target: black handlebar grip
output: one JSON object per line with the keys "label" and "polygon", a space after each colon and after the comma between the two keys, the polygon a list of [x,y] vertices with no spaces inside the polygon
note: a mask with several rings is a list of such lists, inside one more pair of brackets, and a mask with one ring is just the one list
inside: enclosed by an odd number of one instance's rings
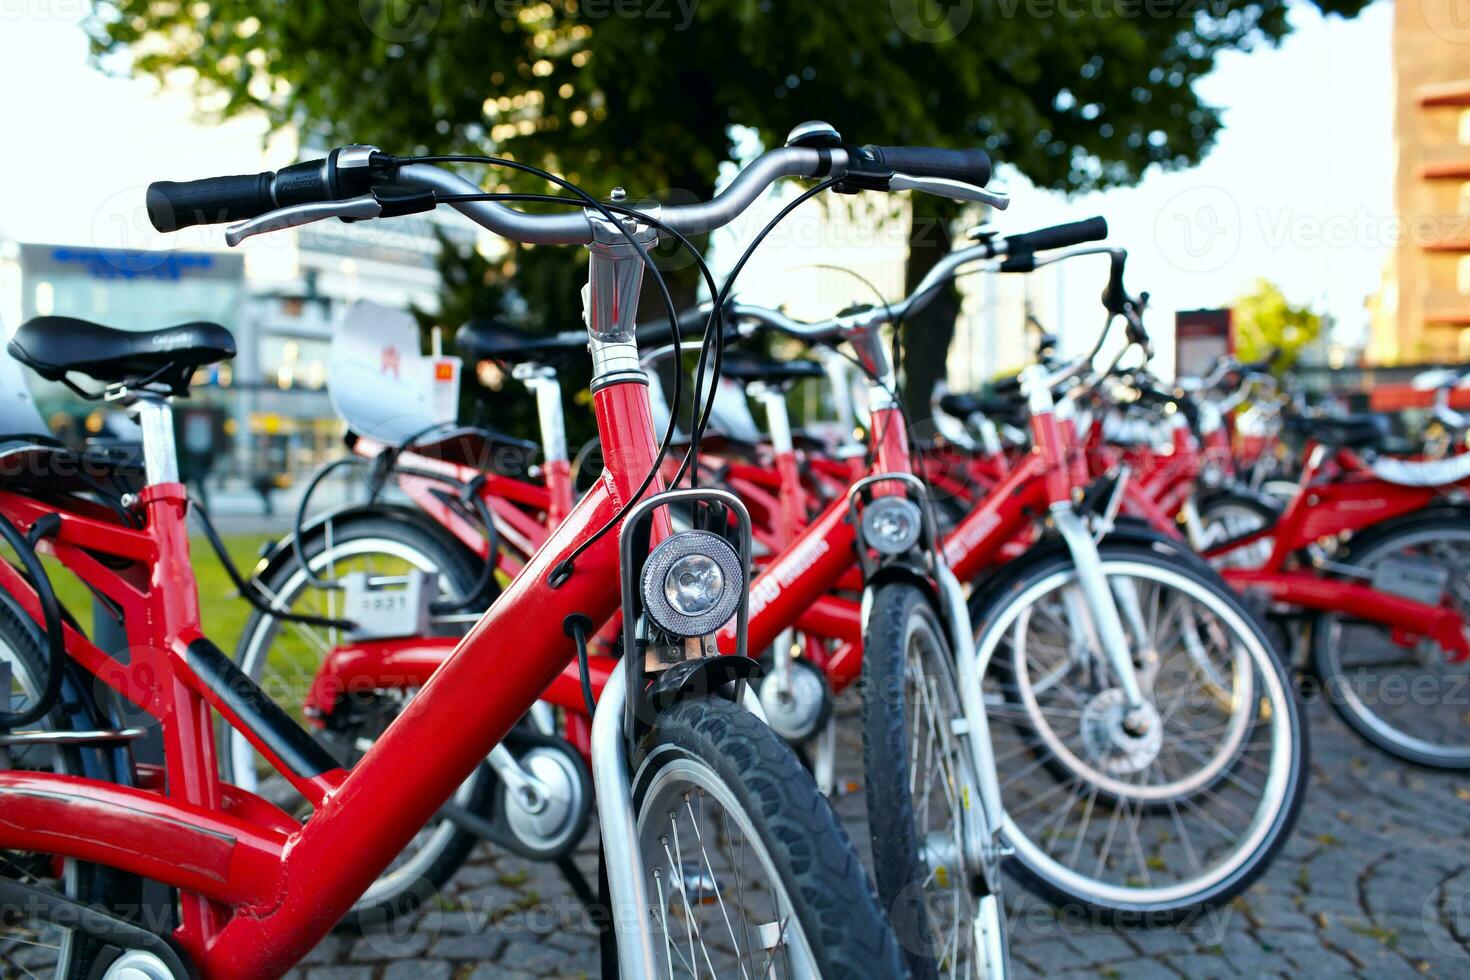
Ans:
{"label": "black handlebar grip", "polygon": [[987,153],[980,149],[959,150],[928,147],[887,147],[870,145],[862,148],[870,153],[875,162],[894,171],[911,176],[951,179],[978,187],[986,186],[992,174],[992,163]]}
{"label": "black handlebar grip", "polygon": [[339,168],[338,163],[343,149],[339,147],[322,159],[300,162],[280,169],[257,174],[208,178],[186,182],[161,181],[150,184],[146,196],[148,214],[155,228],[161,232],[170,232],[200,224],[216,224],[252,218],[276,209],[292,205],[336,200],[367,192],[371,188],[372,170],[368,167]]}
{"label": "black handlebar grip", "polygon": [[146,207],[151,224],[160,232],[171,232],[196,225],[221,223],[252,218],[276,208],[272,190],[275,174],[267,171],[256,174],[216,177],[183,182],[159,181],[149,184],[146,195]]}
{"label": "black handlebar grip", "polygon": [[1019,394],[1022,390],[1020,374],[1007,377],[997,380],[993,385],[992,390],[998,396],[1005,396]]}
{"label": "black handlebar grip", "polygon": [[1073,246],[1104,239],[1108,233],[1108,226],[1105,218],[1099,216],[1067,223],[1009,236],[1005,238],[1007,250],[1011,254],[1030,253]]}

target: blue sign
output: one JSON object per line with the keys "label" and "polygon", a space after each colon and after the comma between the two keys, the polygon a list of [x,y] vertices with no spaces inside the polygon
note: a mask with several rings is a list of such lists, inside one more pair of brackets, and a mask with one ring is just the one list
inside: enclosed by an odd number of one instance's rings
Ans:
{"label": "blue sign", "polygon": [[192,274],[209,274],[216,267],[216,256],[206,253],[143,251],[66,247],[56,247],[50,250],[49,259],[61,266],[81,266],[92,278],[129,280],[142,279],[178,281]]}

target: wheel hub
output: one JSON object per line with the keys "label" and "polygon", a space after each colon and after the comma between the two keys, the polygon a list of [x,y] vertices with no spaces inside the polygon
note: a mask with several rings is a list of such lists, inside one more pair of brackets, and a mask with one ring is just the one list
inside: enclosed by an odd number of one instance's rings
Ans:
{"label": "wheel hub", "polygon": [[580,808],[583,804],[581,783],[571,765],[554,748],[536,747],[519,760],[521,766],[545,788],[545,794],[537,793],[533,799],[527,799],[518,793],[506,792],[504,799],[504,811],[507,825],[519,841],[536,852],[553,852],[565,844],[565,839],[575,826]]}
{"label": "wheel hub", "polygon": [[759,682],[758,694],[770,727],[786,741],[803,741],[813,736],[824,718],[828,694],[825,679],[808,661],[792,660],[789,672],[789,683],[784,684],[775,672],[768,673]]}
{"label": "wheel hub", "polygon": [[1123,776],[1135,774],[1147,768],[1157,757],[1162,746],[1162,723],[1155,708],[1146,702],[1132,712],[1128,712],[1126,696],[1121,688],[1110,688],[1092,697],[1084,707],[1080,724],[1083,746],[1089,757],[1101,770],[1112,776]]}
{"label": "wheel hub", "polygon": [[966,874],[965,865],[953,834],[946,831],[931,831],[926,835],[921,847],[921,859],[932,874],[932,883],[939,888],[950,888],[957,878]]}
{"label": "wheel hub", "polygon": [[111,963],[103,975],[103,980],[174,980],[173,972],[169,968],[158,956],[143,950],[128,950]]}

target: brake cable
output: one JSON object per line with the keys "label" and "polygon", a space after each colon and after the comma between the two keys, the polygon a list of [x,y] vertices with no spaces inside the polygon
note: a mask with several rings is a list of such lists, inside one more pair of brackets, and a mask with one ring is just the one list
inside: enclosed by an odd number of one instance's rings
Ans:
{"label": "brake cable", "polygon": [[[799,206],[839,182],[839,178],[829,178],[803,192],[779,211],[752,240],[728,274],[718,295],[714,297],[715,311],[720,311],[728,300],[733,284],[757,248],[779,223]],[[697,463],[698,444],[712,415],[717,388],[723,348],[722,332],[714,337],[715,351],[713,370],[715,382],[711,384],[709,393],[706,397],[704,409],[696,427],[691,433],[691,448],[672,481],[676,486],[692,463]],[[700,394],[696,387],[696,400]]]}
{"label": "brake cable", "polygon": [[[642,498],[660,469],[677,430],[677,408],[682,398],[682,365],[674,373],[673,409],[653,465],[635,495],[615,513],[613,517],[553,568],[549,578],[553,588],[563,584],[572,572],[577,557],[620,522],[628,506]],[[668,234],[692,255],[712,292],[715,288],[714,279],[703,257],[684,235],[660,220],[635,209],[612,204],[600,204],[602,211],[628,215]],[[436,202],[449,203],[483,201],[506,202],[532,202],[582,205],[582,200],[551,195],[486,193],[437,196]],[[683,351],[678,326],[678,317],[664,281],[641,246],[634,242],[659,285],[668,311],[674,358],[680,361]],[[708,345],[712,331],[717,339],[723,334],[723,312],[718,304],[711,312],[703,343]],[[696,443],[691,445],[691,452],[698,452]],[[625,231],[625,239],[633,240]]]}
{"label": "brake cable", "polygon": [[[677,331],[678,313],[665,280],[643,244],[616,219],[611,208],[570,182],[538,167],[508,159],[472,154],[439,155],[390,158],[390,166],[395,167],[413,163],[474,163],[515,170],[535,176],[570,192],[582,202],[582,206],[592,208],[600,213],[634,249],[656,285],[666,307],[674,335],[673,342],[677,357],[682,351]],[[628,508],[640,500],[656,478],[677,428],[677,415],[671,411],[669,422],[652,465],[638,488],[604,525],[577,546],[553,568],[549,576],[549,584],[554,588],[564,583],[573,571],[575,559],[591,545],[620,523]],[[682,372],[675,372],[674,386],[675,392],[674,405],[678,404],[682,394]],[[647,217],[640,215],[638,219],[653,224]],[[455,195],[463,199],[473,195]]]}

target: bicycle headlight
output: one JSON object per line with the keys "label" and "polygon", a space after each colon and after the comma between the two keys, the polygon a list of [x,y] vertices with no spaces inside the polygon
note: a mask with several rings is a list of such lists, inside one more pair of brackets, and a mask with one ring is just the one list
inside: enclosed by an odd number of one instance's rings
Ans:
{"label": "bicycle headlight", "polygon": [[864,542],[878,552],[892,556],[905,553],[917,543],[922,529],[922,515],[917,503],[905,497],[887,496],[878,498],[865,506],[862,513],[862,525]]}
{"label": "bicycle headlight", "polygon": [[723,537],[708,531],[691,530],[677,533],[667,538],[654,548],[643,568],[641,590],[645,609],[651,619],[667,633],[683,637],[702,636],[713,632],[728,622],[737,609],[745,586],[742,564],[735,550]]}

